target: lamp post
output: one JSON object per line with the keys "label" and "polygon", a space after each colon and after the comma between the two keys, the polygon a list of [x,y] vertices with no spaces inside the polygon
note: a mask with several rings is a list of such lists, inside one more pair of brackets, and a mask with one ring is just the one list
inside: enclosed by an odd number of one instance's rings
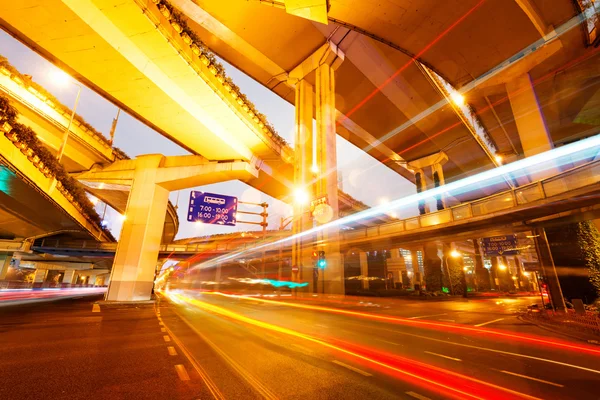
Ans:
{"label": "lamp post", "polygon": [[69,134],[79,101],[82,88],[82,86],[71,79],[71,77],[61,70],[57,70],[52,73],[52,78],[55,83],[59,85],[65,86],[69,83],[73,84],[77,86],[78,90],[75,101],[69,121],[68,125],[65,130],[61,141],[61,145],[58,151],[56,160],[60,162],[64,153],[68,139]]}

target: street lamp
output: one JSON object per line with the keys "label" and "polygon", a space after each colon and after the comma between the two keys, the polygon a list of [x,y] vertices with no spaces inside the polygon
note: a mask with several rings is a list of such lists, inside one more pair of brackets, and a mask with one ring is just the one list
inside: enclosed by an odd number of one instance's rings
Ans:
{"label": "street lamp", "polygon": [[464,105],[465,101],[465,99],[463,95],[458,92],[455,91],[451,93],[450,96],[455,105],[459,106],[459,107]]}
{"label": "street lamp", "polygon": [[295,189],[293,194],[294,200],[297,204],[302,205],[303,205],[307,204],[309,200],[309,196],[306,190],[305,190],[301,188],[296,188],[298,189]]}
{"label": "street lamp", "polygon": [[65,150],[69,134],[74,117],[79,101],[82,87],[81,85],[73,81],[72,78],[63,71],[59,69],[56,69],[51,72],[52,81],[56,84],[60,86],[65,86],[70,83],[75,85],[79,88],[77,94],[68,125],[64,132],[60,147],[57,154],[57,161],[60,162]]}

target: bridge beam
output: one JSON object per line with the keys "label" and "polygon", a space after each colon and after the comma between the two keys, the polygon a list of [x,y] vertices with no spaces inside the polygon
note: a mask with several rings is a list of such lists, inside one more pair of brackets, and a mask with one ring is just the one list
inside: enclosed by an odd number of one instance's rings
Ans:
{"label": "bridge beam", "polygon": [[115,183],[131,186],[124,222],[116,252],[111,275],[109,289],[106,296],[106,301],[137,301],[150,299],[155,275],[155,268],[158,258],[168,199],[170,191],[237,179],[244,181],[254,178],[258,175],[258,170],[252,165],[246,162],[211,162],[200,156],[178,156],[168,157],[158,154],[141,156],[133,160],[119,161],[105,168],[99,168],[78,175],[77,179],[93,182]]}
{"label": "bridge beam", "polygon": [[4,280],[5,279],[12,260],[12,254],[8,254],[6,255],[0,255],[0,281]]}

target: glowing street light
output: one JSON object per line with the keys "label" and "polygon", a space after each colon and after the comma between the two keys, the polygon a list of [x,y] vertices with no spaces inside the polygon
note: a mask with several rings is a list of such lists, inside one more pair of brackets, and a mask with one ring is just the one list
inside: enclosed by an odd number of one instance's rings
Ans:
{"label": "glowing street light", "polygon": [[459,258],[461,255],[461,253],[456,250],[452,250],[450,253],[450,256],[453,258]]}
{"label": "glowing street light", "polygon": [[499,264],[498,267],[499,270],[506,270],[507,268],[507,266],[503,264]]}
{"label": "glowing street light", "polygon": [[463,95],[458,92],[454,92],[450,94],[451,101],[452,100],[456,106],[463,106],[465,103],[465,99]]}
{"label": "glowing street light", "polygon": [[500,164],[502,163],[503,159],[502,155],[496,154],[494,158],[495,158],[496,162]]}
{"label": "glowing street light", "polygon": [[50,73],[50,75],[52,82],[59,86],[65,86],[70,83],[75,84],[78,88],[77,94],[68,125],[65,130],[60,147],[57,154],[57,161],[60,162],[65,150],[68,138],[72,123],[79,102],[82,86],[72,80],[72,78],[63,71],[55,67]]}
{"label": "glowing street light", "polygon": [[309,196],[305,189],[300,188],[296,188],[298,189],[295,189],[293,194],[294,200],[297,204],[303,205],[308,203],[309,199]]}
{"label": "glowing street light", "polygon": [[319,173],[319,169],[317,165],[315,164],[313,164],[310,169],[313,174],[317,174]]}

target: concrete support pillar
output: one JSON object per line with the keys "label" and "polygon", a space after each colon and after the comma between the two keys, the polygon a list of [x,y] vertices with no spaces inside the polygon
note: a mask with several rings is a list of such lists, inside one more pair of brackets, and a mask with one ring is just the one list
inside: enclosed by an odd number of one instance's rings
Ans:
{"label": "concrete support pillar", "polygon": [[[417,193],[420,193],[427,190],[427,186],[425,177],[423,169],[416,169],[415,172],[415,181]],[[425,214],[429,212],[429,207],[425,200],[420,200],[418,204],[419,214],[421,215]]]}
{"label": "concrete support pillar", "polygon": [[12,258],[12,254],[8,255],[0,255],[0,281],[6,279],[6,276],[8,272]]}
{"label": "concrete support pillar", "polygon": [[[442,162],[437,162],[432,164],[431,168],[433,181],[435,187],[441,186],[445,184],[444,173],[443,174]],[[436,199],[436,207],[438,211],[442,210],[446,208],[446,201],[444,195],[439,195]]]}
{"label": "concrete support pillar", "polygon": [[424,274],[426,289],[429,291],[441,291],[443,282],[442,267],[442,261],[438,255],[438,247],[436,243],[428,243],[423,246],[423,251]]}
{"label": "concrete support pillar", "polygon": [[491,289],[490,280],[490,275],[488,270],[484,266],[483,258],[480,247],[479,242],[477,238],[472,240],[474,250],[475,272],[475,278],[476,290],[481,291],[487,290]]}
{"label": "concrete support pillar", "polygon": [[[407,164],[415,171],[416,188],[418,193],[427,190],[427,183],[424,172],[426,168],[430,167],[433,182],[432,186],[435,187],[440,186],[445,184],[444,174],[443,172],[442,165],[448,161],[448,156],[442,151],[411,161]],[[436,210],[443,210],[446,206],[444,196],[441,195],[436,197]],[[425,201],[419,201],[419,211],[421,215],[429,212],[429,208]]]}
{"label": "concrete support pillar", "polygon": [[150,155],[138,158],[126,211],[126,218],[123,225],[112,270],[110,286],[107,293],[106,300],[111,301],[126,301],[149,300],[152,292],[154,276],[154,271],[158,256],[168,200],[169,190],[156,184],[158,170],[162,157],[161,155]]}
{"label": "concrete support pillar", "polygon": [[410,250],[411,256],[411,260],[414,274],[415,273],[419,272],[422,274],[423,274],[423,270],[419,264],[417,250]]}
{"label": "concrete support pillar", "polygon": [[[552,139],[550,135],[536,94],[529,74],[524,74],[517,77],[506,84],[506,88],[520,140],[525,157],[529,157],[552,149],[554,147]],[[535,181],[556,173],[557,169],[551,169],[542,172],[532,171],[528,171],[530,180]]]}
{"label": "concrete support pillar", "polygon": [[[294,182],[296,190],[301,190],[306,193],[308,199],[313,199],[312,181],[313,177],[312,171],[313,159],[313,86],[303,79],[296,84],[295,101],[295,149]],[[292,246],[292,265],[297,268],[297,272],[292,272],[292,280],[309,282],[309,291],[315,292],[313,273],[314,265],[311,257],[314,238],[309,236],[294,239]],[[298,201],[294,201],[294,216],[292,230],[294,235],[312,228],[313,222],[310,213],[309,204]]]}
{"label": "concrete support pillar", "polygon": [[37,269],[34,276],[33,287],[42,287],[44,283],[48,273],[48,270],[38,269]]}
{"label": "concrete support pillar", "polygon": [[91,286],[95,286],[96,284],[96,275],[90,275],[88,279],[88,280],[87,284]]}
{"label": "concrete support pillar", "polygon": [[63,275],[62,284],[66,286],[67,285],[72,285],[75,280],[77,276],[74,269],[66,269]]}
{"label": "concrete support pillar", "polygon": [[[328,63],[323,63],[316,68],[316,105],[317,165],[319,173],[316,185],[316,197],[328,196],[329,204],[332,210],[332,220],[337,219],[339,215],[338,184],[336,144],[335,105],[335,77],[334,68]],[[344,294],[344,271],[339,240],[339,228],[335,226],[319,232],[319,236],[327,258],[327,268],[323,269],[324,277],[324,293]]]}
{"label": "concrete support pillar", "polygon": [[538,254],[538,259],[542,269],[545,280],[547,284],[551,303],[556,311],[561,312],[566,312],[566,307],[557,273],[546,234],[544,228],[536,228],[532,230],[532,232],[535,239],[536,250]]}
{"label": "concrete support pillar", "polygon": [[[361,276],[365,278],[368,277],[368,260],[367,253],[365,252],[360,252],[359,255],[360,268],[361,272]],[[369,281],[365,279],[366,280],[362,280],[362,289],[367,290],[369,289]]]}

